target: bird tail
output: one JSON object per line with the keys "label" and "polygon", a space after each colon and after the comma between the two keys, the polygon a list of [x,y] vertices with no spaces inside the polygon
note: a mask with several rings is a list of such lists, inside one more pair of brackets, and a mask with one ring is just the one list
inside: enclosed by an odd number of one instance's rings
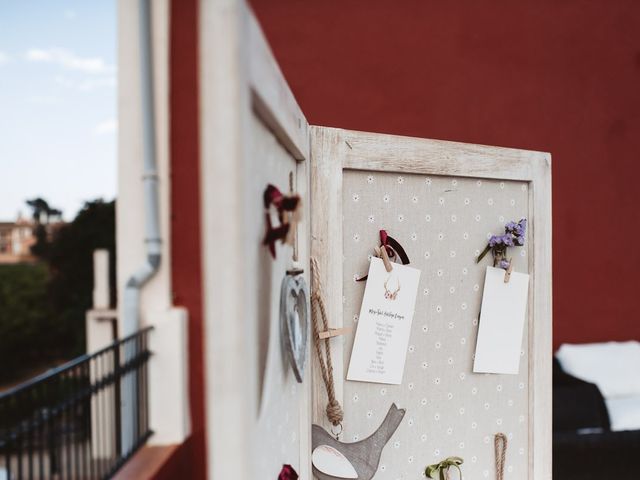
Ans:
{"label": "bird tail", "polygon": [[376,432],[377,439],[376,443],[381,441],[383,446],[392,437],[400,424],[405,414],[406,410],[404,409],[400,409],[393,403],[390,407],[386,416],[380,427]]}

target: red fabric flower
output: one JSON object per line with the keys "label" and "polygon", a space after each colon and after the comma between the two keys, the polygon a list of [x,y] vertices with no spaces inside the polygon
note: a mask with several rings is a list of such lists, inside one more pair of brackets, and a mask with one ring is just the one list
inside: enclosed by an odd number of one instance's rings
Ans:
{"label": "red fabric flower", "polygon": [[[295,233],[295,227],[301,216],[301,199],[299,195],[294,193],[285,196],[276,186],[269,184],[263,194],[263,199],[265,211],[266,225],[266,232],[262,243],[267,246],[273,258],[276,258],[276,252],[275,245],[277,241],[292,244],[293,240],[292,232]],[[275,207],[280,225],[274,227],[272,224],[271,215],[269,210],[272,205]]]}
{"label": "red fabric flower", "polygon": [[296,480],[299,478],[298,475],[291,465],[283,465],[283,467],[279,475],[278,480]]}

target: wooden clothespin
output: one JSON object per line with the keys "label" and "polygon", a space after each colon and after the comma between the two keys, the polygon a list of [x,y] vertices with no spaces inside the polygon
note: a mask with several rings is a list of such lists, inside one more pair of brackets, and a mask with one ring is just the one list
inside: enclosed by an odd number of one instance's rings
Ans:
{"label": "wooden clothespin", "polygon": [[328,331],[321,332],[320,331],[318,335],[320,339],[324,339],[331,338],[349,333],[353,330],[349,327],[344,327],[342,328],[331,328],[330,327]]}
{"label": "wooden clothespin", "polygon": [[384,245],[380,247],[375,247],[375,250],[378,257],[381,258],[384,264],[385,268],[387,272],[390,272],[394,269],[386,251],[386,247]]}
{"label": "wooden clothespin", "polygon": [[512,257],[509,260],[509,265],[506,271],[505,272],[504,279],[504,283],[509,283],[511,274],[513,269]]}

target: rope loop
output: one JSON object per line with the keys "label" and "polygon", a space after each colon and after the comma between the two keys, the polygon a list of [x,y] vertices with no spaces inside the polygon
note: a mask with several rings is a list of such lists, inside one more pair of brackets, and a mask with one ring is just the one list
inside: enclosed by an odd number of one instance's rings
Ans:
{"label": "rope loop", "polygon": [[506,458],[506,453],[508,440],[504,433],[496,433],[494,439],[495,456],[496,476],[496,480],[503,480],[504,476],[504,470]]}
{"label": "rope loop", "polygon": [[312,323],[315,349],[318,359],[324,384],[327,392],[328,402],[326,409],[327,417],[333,426],[341,425],[344,415],[341,405],[336,398],[330,347],[330,338],[321,340],[319,336],[321,331],[328,331],[329,329],[325,306],[322,297],[322,291],[317,260],[313,257],[311,260],[312,284],[312,293],[311,297],[312,309]]}

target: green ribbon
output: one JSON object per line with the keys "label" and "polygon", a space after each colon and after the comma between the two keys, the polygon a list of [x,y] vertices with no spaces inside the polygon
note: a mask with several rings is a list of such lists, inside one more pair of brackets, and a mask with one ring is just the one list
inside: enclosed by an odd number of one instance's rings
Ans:
{"label": "green ribbon", "polygon": [[439,480],[448,480],[448,473],[450,468],[453,467],[457,469],[459,473],[460,480],[462,480],[462,473],[460,467],[463,463],[463,459],[459,457],[453,456],[454,457],[449,457],[436,464],[430,465],[425,469],[425,473],[428,478],[435,479],[439,473]]}

